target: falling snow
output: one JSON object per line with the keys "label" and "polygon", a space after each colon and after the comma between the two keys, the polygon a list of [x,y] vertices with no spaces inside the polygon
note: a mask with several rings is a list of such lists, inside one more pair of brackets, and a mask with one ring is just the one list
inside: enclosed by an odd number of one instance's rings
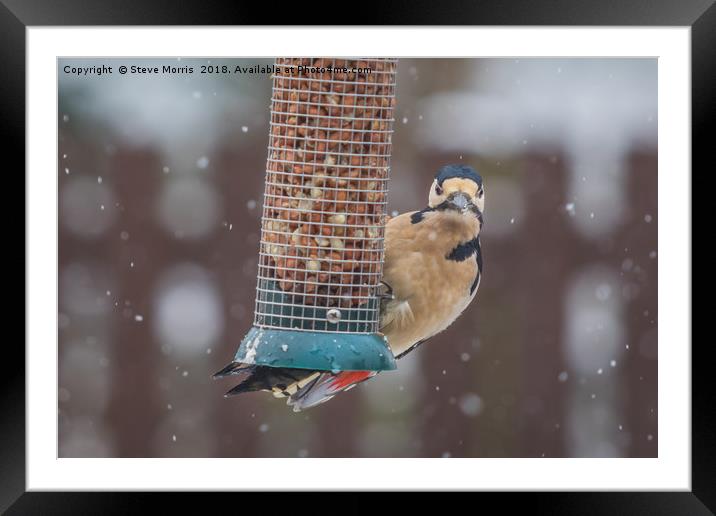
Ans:
{"label": "falling snow", "polygon": [[601,301],[605,301],[610,298],[612,290],[610,285],[606,284],[601,284],[596,288],[595,293],[596,298]]}
{"label": "falling snow", "polygon": [[473,393],[469,393],[462,396],[459,401],[459,407],[463,414],[470,417],[474,417],[478,415],[482,412],[483,408],[483,402],[480,396]]}
{"label": "falling snow", "polygon": [[201,156],[203,157],[198,158],[196,164],[196,166],[200,169],[205,169],[208,167],[209,163],[209,158],[206,156]]}

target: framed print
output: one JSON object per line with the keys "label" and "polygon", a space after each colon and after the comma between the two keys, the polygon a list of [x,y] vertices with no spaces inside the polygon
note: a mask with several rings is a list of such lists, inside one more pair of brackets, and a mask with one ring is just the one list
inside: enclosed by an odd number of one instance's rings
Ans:
{"label": "framed print", "polygon": [[232,26],[229,13],[193,5],[167,13],[157,6],[86,9],[72,1],[43,8],[5,2],[1,46],[8,73],[3,104],[7,140],[25,170],[26,346],[6,375],[2,507],[21,515],[64,502],[73,511],[123,510],[122,496],[69,494],[64,491],[549,491],[536,508],[609,514],[627,506],[652,514],[708,514],[713,507],[713,419],[701,348],[691,344],[691,168],[710,159],[705,149],[714,66],[714,7],[709,1],[639,10],[636,1],[609,12],[589,3],[551,14],[516,4],[511,12],[474,6],[458,16],[446,7],[433,16],[387,9],[385,26]]}

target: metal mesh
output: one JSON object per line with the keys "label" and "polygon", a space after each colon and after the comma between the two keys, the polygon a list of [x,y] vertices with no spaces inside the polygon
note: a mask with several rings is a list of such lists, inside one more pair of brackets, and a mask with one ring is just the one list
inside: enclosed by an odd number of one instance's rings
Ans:
{"label": "metal mesh", "polygon": [[378,330],[378,303],[376,292],[382,275],[384,230],[386,219],[387,186],[394,117],[396,59],[277,58],[273,82],[270,130],[263,211],[255,318],[256,326],[314,331],[372,333]]}

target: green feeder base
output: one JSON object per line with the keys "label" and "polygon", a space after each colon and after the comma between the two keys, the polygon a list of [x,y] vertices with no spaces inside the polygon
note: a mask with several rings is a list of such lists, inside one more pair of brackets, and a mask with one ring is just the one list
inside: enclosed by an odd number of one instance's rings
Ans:
{"label": "green feeder base", "polygon": [[385,337],[380,334],[337,333],[271,329],[254,326],[243,339],[235,356],[235,362],[262,365],[272,367],[282,367],[328,371],[351,371],[362,370],[379,371],[396,369],[395,359],[387,344]]}
{"label": "green feeder base", "polygon": [[283,292],[274,280],[261,280],[259,286],[258,311],[261,315],[257,323],[243,339],[235,356],[237,362],[275,367],[282,367],[329,371],[351,371],[362,370],[379,371],[396,369],[395,360],[383,334],[371,332],[374,327],[369,318],[377,310],[379,301],[371,298],[361,307],[335,309],[331,308],[306,306],[296,302],[290,294]]}

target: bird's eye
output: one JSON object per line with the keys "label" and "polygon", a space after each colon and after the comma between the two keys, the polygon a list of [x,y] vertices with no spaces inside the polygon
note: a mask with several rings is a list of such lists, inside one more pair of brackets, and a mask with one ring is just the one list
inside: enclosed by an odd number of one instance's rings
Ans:
{"label": "bird's eye", "polygon": [[484,190],[481,189],[478,194],[479,197],[482,198],[484,193]]}
{"label": "bird's eye", "polygon": [[436,184],[435,189],[435,193],[438,195],[442,195],[443,191],[442,187],[441,186]]}

